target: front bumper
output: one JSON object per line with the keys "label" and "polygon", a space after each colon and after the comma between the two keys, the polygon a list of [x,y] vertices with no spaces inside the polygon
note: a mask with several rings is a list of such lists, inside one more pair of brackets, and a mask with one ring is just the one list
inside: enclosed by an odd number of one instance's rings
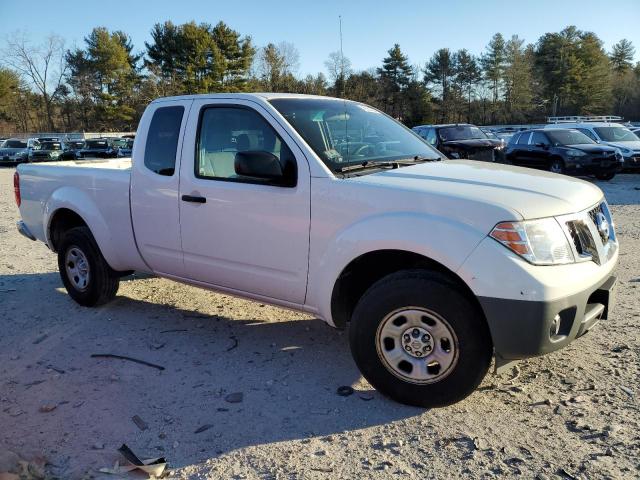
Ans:
{"label": "front bumper", "polygon": [[617,173],[621,171],[624,165],[624,164],[621,160],[610,158],[599,158],[580,159],[569,159],[565,162],[567,173],[594,175],[602,174]]}
{"label": "front bumper", "polygon": [[640,154],[635,154],[632,156],[625,156],[624,159],[624,165],[623,169],[625,170],[636,171],[640,170]]}
{"label": "front bumper", "polygon": [[564,347],[577,338],[583,335],[601,320],[608,319],[615,302],[616,277],[612,275],[577,293],[551,301],[534,301],[481,297],[477,297],[489,323],[497,358],[501,360],[514,360],[546,354]]}

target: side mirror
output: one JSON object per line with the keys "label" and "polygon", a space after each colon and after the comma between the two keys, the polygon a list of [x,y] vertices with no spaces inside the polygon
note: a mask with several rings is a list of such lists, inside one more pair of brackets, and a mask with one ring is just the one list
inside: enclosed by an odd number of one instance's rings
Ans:
{"label": "side mirror", "polygon": [[265,151],[244,151],[242,152],[237,152],[235,156],[234,165],[235,173],[239,175],[261,179],[273,184],[285,186],[295,186],[295,176],[287,175],[279,159],[272,153]]}

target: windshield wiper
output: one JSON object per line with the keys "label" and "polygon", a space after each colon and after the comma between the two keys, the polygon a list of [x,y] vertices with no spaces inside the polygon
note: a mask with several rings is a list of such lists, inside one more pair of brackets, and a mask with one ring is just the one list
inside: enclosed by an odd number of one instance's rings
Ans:
{"label": "windshield wiper", "polygon": [[342,173],[373,168],[387,168],[394,169],[399,167],[399,163],[396,161],[365,161],[360,163],[349,165],[342,167],[336,168],[336,172]]}
{"label": "windshield wiper", "polygon": [[418,163],[437,161],[441,161],[441,158],[435,158],[425,157],[418,155],[416,155],[410,158],[397,160],[394,162],[400,165],[408,165]]}

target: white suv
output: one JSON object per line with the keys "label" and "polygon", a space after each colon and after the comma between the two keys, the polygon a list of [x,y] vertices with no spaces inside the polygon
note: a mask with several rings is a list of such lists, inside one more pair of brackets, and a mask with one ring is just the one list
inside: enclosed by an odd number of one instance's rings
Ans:
{"label": "white suv", "polygon": [[549,124],[544,127],[546,129],[565,128],[575,129],[583,133],[596,142],[615,147],[619,149],[624,159],[624,169],[640,169],[640,139],[626,127],[617,123],[603,122],[593,122],[579,121],[577,122],[564,122]]}

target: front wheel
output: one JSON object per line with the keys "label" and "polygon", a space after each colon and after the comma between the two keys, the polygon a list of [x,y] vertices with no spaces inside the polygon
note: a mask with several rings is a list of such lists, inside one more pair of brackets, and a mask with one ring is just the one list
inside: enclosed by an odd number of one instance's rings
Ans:
{"label": "front wheel", "polygon": [[565,166],[563,160],[559,159],[552,159],[549,165],[549,171],[556,173],[561,174],[565,173]]}
{"label": "front wheel", "polygon": [[88,227],[77,227],[69,230],[64,236],[58,249],[58,263],[60,275],[67,291],[74,300],[81,305],[91,307],[107,303],[115,297],[119,286],[119,274],[109,266],[102,255]]}
{"label": "front wheel", "polygon": [[380,392],[401,403],[423,407],[439,407],[458,402],[472,393],[480,383],[488,370],[492,355],[492,343],[485,320],[477,308],[455,282],[441,273],[424,270],[408,270],[389,275],[375,283],[360,299],[353,314],[349,332],[352,354],[364,377]]}
{"label": "front wheel", "polygon": [[604,173],[596,174],[596,178],[599,180],[603,180],[606,181],[613,179],[615,176],[615,172],[611,172],[607,173]]}

